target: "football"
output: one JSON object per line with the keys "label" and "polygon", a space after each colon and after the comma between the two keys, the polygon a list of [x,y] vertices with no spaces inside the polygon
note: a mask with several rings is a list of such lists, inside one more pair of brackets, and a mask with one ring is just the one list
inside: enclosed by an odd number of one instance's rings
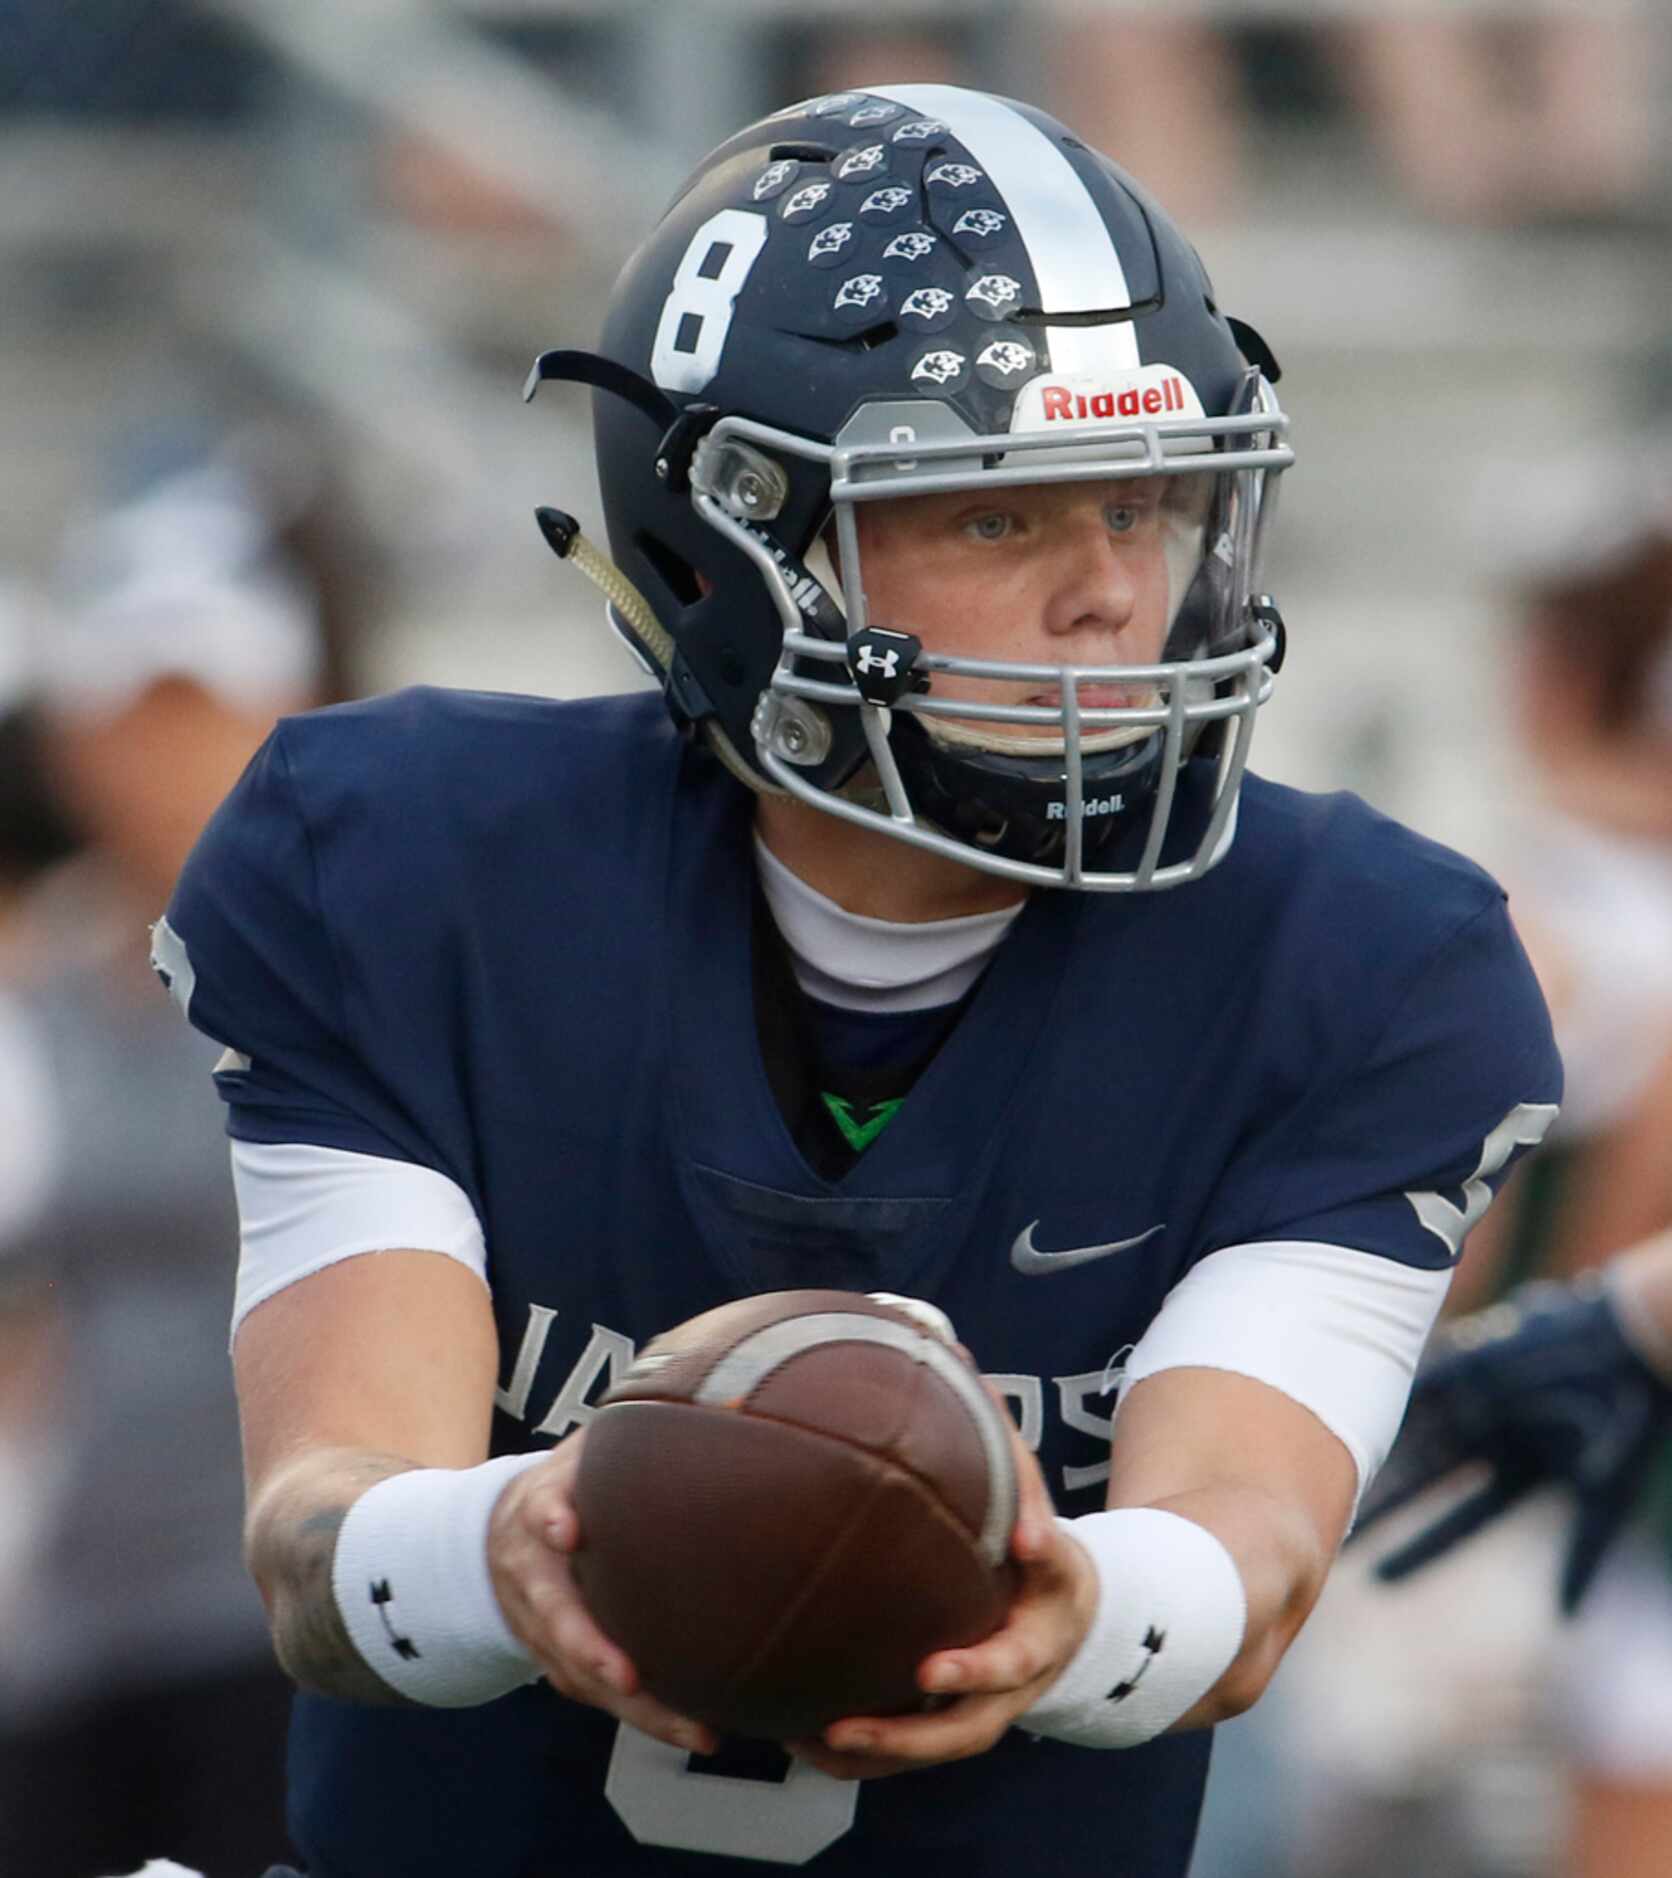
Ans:
{"label": "football", "polygon": [[926,1703],[914,1673],[932,1650],[977,1642],[1002,1624],[1016,1583],[1007,1551],[1018,1499],[1007,1420],[962,1352],[915,1310],[845,1291],[799,1290],[757,1295],[707,1312],[656,1338],[603,1399],[587,1429],[574,1495],[582,1537],[572,1568],[596,1623],[631,1656],[646,1687],[666,1704],[727,1734],[784,1740],[815,1735],[841,1716],[903,1712]]}

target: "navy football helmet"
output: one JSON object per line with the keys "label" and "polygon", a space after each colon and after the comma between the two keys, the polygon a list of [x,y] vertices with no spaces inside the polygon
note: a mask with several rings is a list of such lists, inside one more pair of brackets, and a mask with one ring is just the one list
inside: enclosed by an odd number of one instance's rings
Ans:
{"label": "navy football helmet", "polygon": [[[661,679],[676,722],[701,729],[741,778],[984,869],[1028,882],[1107,890],[1171,886],[1201,874],[1227,849],[1254,716],[1282,659],[1282,621],[1254,581],[1273,478],[1291,461],[1270,352],[1252,329],[1219,313],[1199,258],[1165,213],[1116,166],[1033,107],[949,86],[901,85],[815,98],[749,126],[707,157],[619,278],[598,353],[547,352],[530,375],[591,384],[599,471],[614,567],[593,556],[614,624]],[[1155,479],[1169,518],[1169,631],[1159,663],[1097,667],[954,658],[917,621],[868,617],[857,505],[891,497],[1042,482]],[[547,537],[564,553],[573,525],[546,509]]]}

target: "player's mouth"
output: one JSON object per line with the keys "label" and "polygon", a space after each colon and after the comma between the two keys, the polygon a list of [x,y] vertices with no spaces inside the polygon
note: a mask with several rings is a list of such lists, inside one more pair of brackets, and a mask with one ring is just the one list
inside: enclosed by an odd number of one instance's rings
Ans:
{"label": "player's mouth", "polygon": [[[1080,711],[1152,707],[1157,701],[1157,691],[1153,685],[1082,684],[1075,687],[1075,694]],[[1021,702],[1054,710],[1062,709],[1062,693],[1057,687],[1027,695]]]}

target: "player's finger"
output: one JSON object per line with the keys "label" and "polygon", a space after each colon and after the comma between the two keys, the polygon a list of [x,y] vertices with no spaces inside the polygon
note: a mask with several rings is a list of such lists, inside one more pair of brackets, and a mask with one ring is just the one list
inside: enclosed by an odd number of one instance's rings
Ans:
{"label": "player's finger", "polygon": [[584,1429],[557,1448],[548,1463],[532,1470],[525,1478],[524,1489],[518,1512],[524,1523],[549,1543],[559,1544],[561,1550],[573,1550],[581,1537],[571,1502],[573,1484],[579,1463],[580,1444]]}
{"label": "player's finger", "polygon": [[1439,1518],[1375,1565],[1375,1577],[1384,1582],[1395,1582],[1415,1572],[1466,1539],[1516,1504],[1534,1483],[1516,1474],[1495,1477],[1487,1486]]}
{"label": "player's finger", "polygon": [[849,1781],[880,1778],[915,1769],[920,1763],[877,1755],[837,1752],[818,1739],[787,1741],[785,1746],[792,1755],[835,1779]]}
{"label": "player's finger", "polygon": [[926,1660],[920,1671],[920,1683],[931,1694],[949,1695],[996,1694],[1025,1688],[1066,1661],[1066,1633],[1060,1636],[1054,1623],[1010,1623],[995,1637],[956,1652],[941,1652]]}
{"label": "player's finger", "polygon": [[1077,1621],[1070,1574],[1050,1558],[1028,1568],[1029,1579],[1003,1625],[993,1635],[973,1645],[934,1653],[919,1666],[919,1683],[928,1692],[945,1696],[1007,1693],[1030,1688],[1059,1674],[1078,1646],[1082,1625]]}
{"label": "player's finger", "polygon": [[547,1615],[547,1626],[556,1654],[564,1660],[588,1665],[612,1687],[627,1691],[637,1686],[637,1674],[629,1658],[596,1624],[577,1595],[570,1590],[551,1606]]}
{"label": "player's finger", "polygon": [[898,1767],[931,1765],[987,1752],[1006,1731],[1017,1710],[1015,1702],[999,1696],[977,1695],[938,1708],[906,1716],[845,1718],[826,1729],[821,1745],[846,1761],[846,1777],[867,1778]]}
{"label": "player's finger", "polygon": [[651,1736],[687,1751],[707,1754],[715,1752],[719,1744],[713,1731],[695,1719],[678,1713],[644,1690],[632,1665],[622,1652],[588,1625],[602,1648],[576,1647],[582,1632],[579,1626],[561,1625],[561,1648],[535,1650],[536,1657],[554,1687],[564,1696],[611,1712]]}
{"label": "player's finger", "polygon": [[615,1701],[607,1705],[621,1719],[642,1732],[684,1751],[709,1756],[718,1752],[721,1743],[714,1731],[695,1719],[680,1715],[641,1691],[634,1696]]}

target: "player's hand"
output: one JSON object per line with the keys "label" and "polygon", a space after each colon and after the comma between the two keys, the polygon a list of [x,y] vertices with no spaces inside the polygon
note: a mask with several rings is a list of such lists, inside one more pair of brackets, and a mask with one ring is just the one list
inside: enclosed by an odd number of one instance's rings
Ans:
{"label": "player's hand", "polygon": [[547,1678],[561,1694],[607,1711],[670,1745],[705,1754],[716,1752],[719,1740],[704,1724],[671,1711],[642,1688],[634,1664],[591,1620],[571,1571],[568,1559],[585,1543],[571,1499],[584,1433],[582,1429],[559,1444],[549,1462],[515,1475],[496,1503],[488,1530],[488,1557],[492,1584],[508,1626],[535,1656]]}
{"label": "player's hand", "polygon": [[1415,1572],[1506,1512],[1533,1490],[1557,1483],[1570,1491],[1576,1507],[1559,1589],[1562,1612],[1574,1611],[1633,1506],[1672,1427],[1672,1392],[1632,1350],[1607,1297],[1595,1284],[1562,1285],[1545,1282],[1522,1286],[1502,1302],[1440,1328],[1418,1375],[1406,1422],[1389,1460],[1365,1498],[1355,1537],[1458,1469],[1472,1464],[1487,1471],[1483,1486],[1376,1565],[1377,1576],[1391,1582]]}
{"label": "player's hand", "polygon": [[1037,1461],[1016,1434],[1007,1410],[1018,1477],[1019,1506],[1010,1546],[1021,1584],[1003,1627],[976,1645],[934,1653],[919,1666],[919,1684],[938,1705],[906,1716],[846,1718],[831,1725],[820,1739],[787,1743],[792,1753],[840,1779],[873,1778],[980,1754],[996,1744],[1020,1715],[1037,1703],[1078,1651],[1095,1615],[1098,1590],[1094,1567],[1083,1548],[1059,1526]]}

